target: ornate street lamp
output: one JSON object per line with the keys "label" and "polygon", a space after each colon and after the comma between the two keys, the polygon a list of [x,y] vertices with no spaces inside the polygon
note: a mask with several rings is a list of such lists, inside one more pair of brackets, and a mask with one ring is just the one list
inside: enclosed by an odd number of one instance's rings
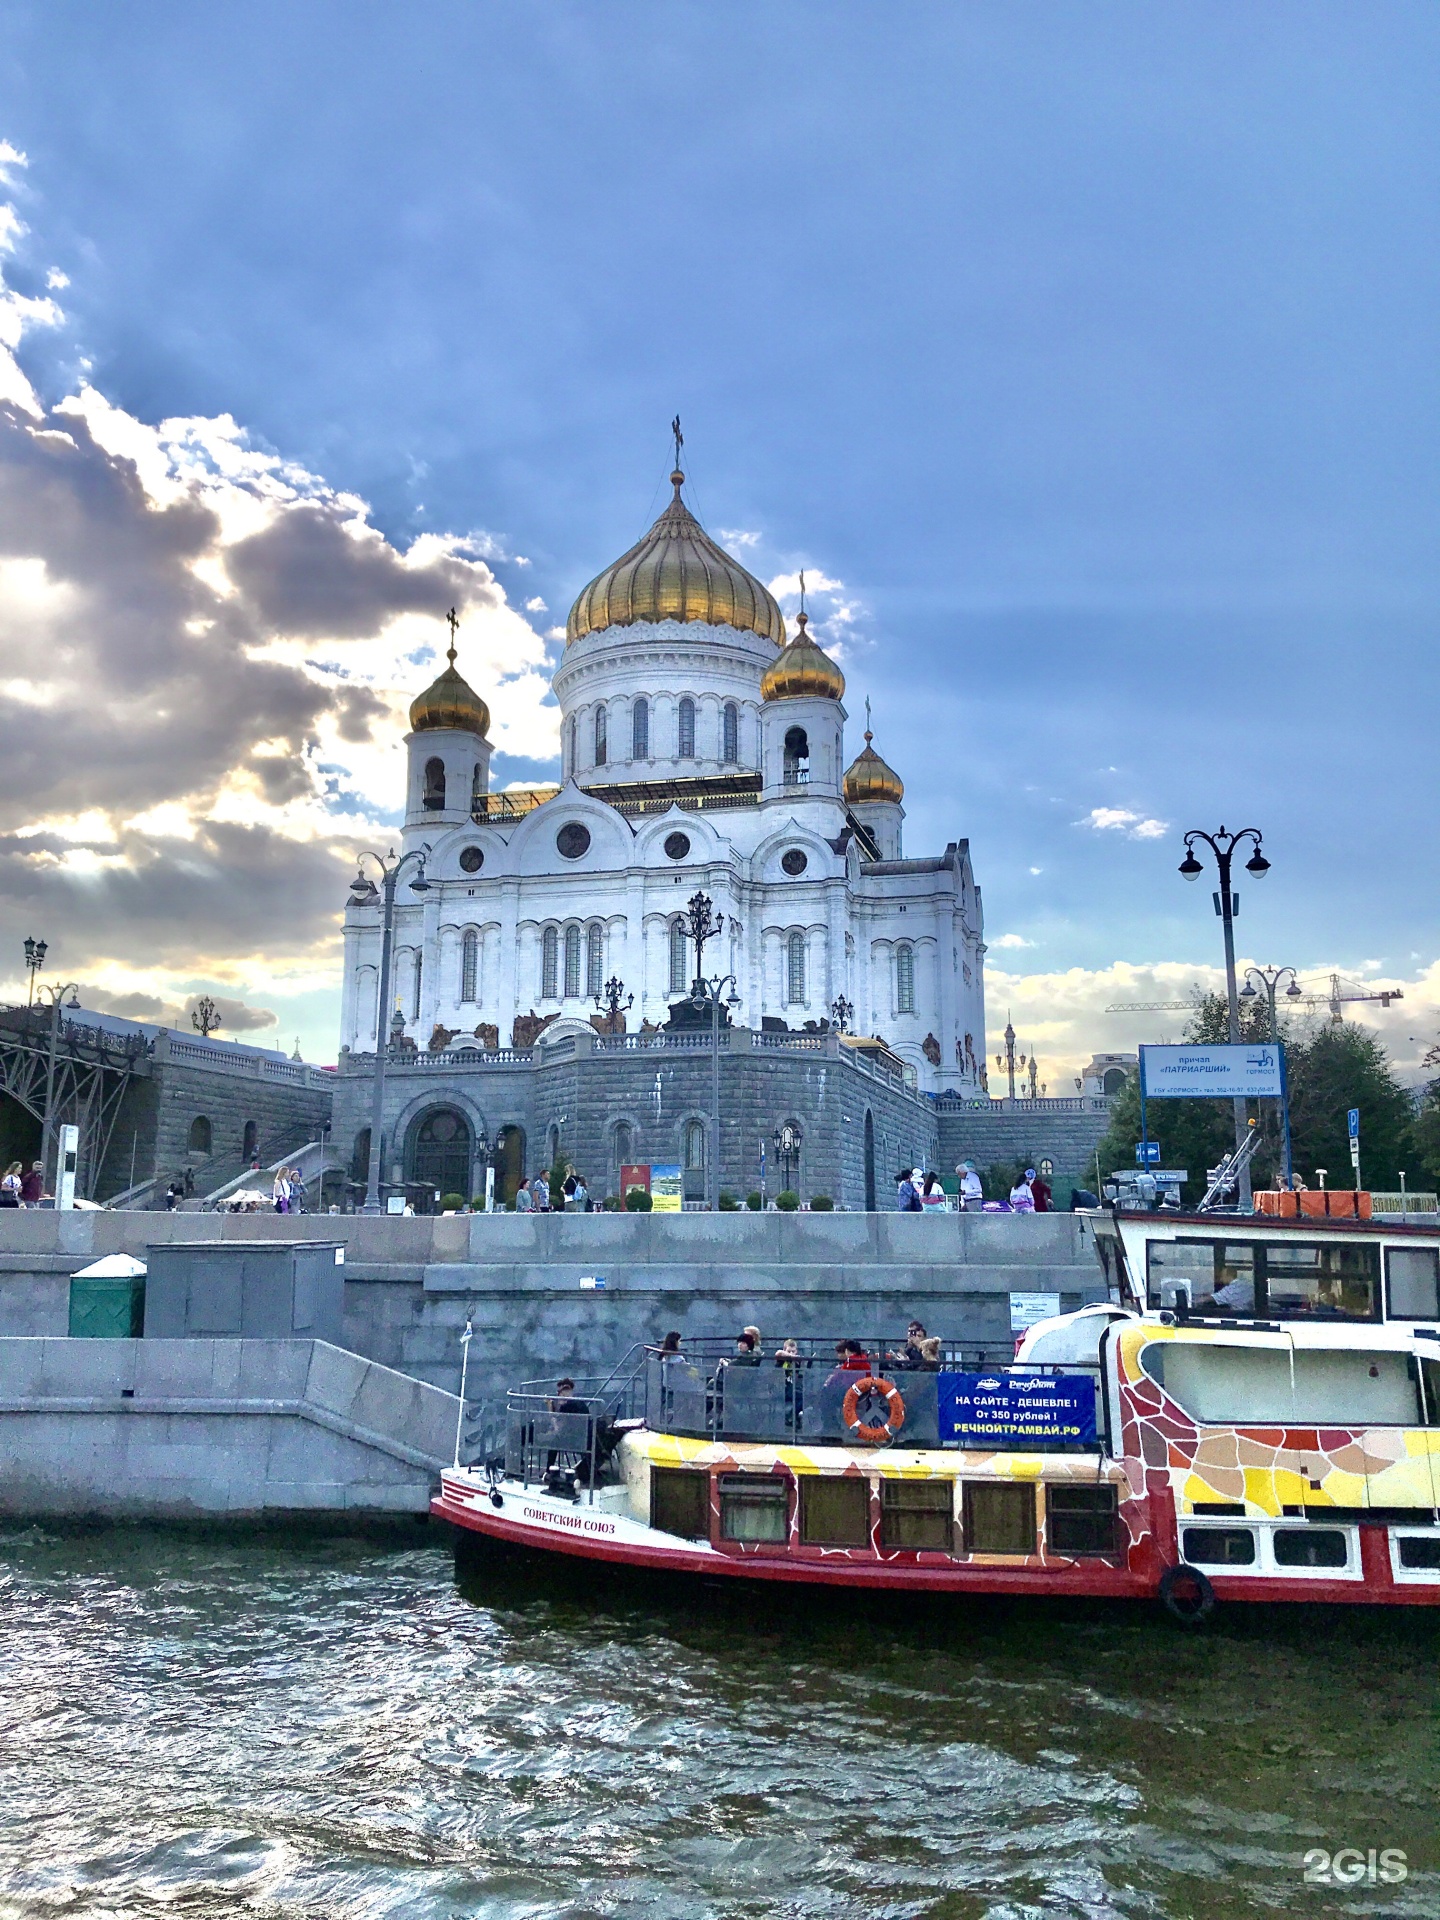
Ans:
{"label": "ornate street lamp", "polygon": [[212,997],[205,995],[200,997],[191,1013],[192,1025],[202,1038],[206,1038],[223,1023],[217,1006]]}
{"label": "ornate street lamp", "polygon": [[[425,877],[425,862],[431,851],[428,844],[396,857],[392,848],[386,856],[367,849],[357,857],[357,875],[350,888],[352,904],[358,907],[382,906],[382,933],[376,1009],[376,1044],[366,1196],[363,1209],[367,1215],[381,1212],[379,1194],[387,1048],[381,1026],[390,992],[395,898],[399,877],[412,862],[417,868],[408,885],[415,894],[429,892],[430,884]],[[363,870],[366,858],[375,862],[382,880],[379,889]],[[403,1036],[404,1019],[397,1007],[390,1037],[392,1046],[397,1038],[395,1025]]]}
{"label": "ornate street lamp", "polygon": [[784,1170],[784,1186],[786,1190],[790,1189],[792,1163],[798,1158],[801,1142],[799,1131],[791,1122],[785,1122],[774,1131],[773,1142],[777,1158],[781,1160]]}
{"label": "ornate street lamp", "polygon": [[26,937],[24,941],[25,962],[29,975],[29,989],[27,999],[27,1008],[33,1006],[36,986],[35,978],[37,971],[43,968],[45,957],[48,947],[45,941]]}
{"label": "ornate street lamp", "polygon": [[[1184,837],[1186,855],[1178,870],[1184,879],[1193,883],[1205,869],[1195,851],[1197,843],[1206,844],[1215,860],[1220,884],[1215,900],[1216,914],[1222,918],[1227,988],[1228,1037],[1231,1044],[1240,1044],[1239,1009],[1235,961],[1233,925],[1236,897],[1232,891],[1232,865],[1234,856],[1246,841],[1253,843],[1251,857],[1245,864],[1245,871],[1258,881],[1267,875],[1271,865],[1263,854],[1261,830],[1249,827],[1230,834],[1222,825],[1214,835],[1201,830],[1188,830]],[[1245,1098],[1237,1097],[1234,1102],[1235,1147],[1238,1153],[1249,1131]],[[1241,1210],[1248,1213],[1253,1208],[1249,1164],[1240,1167],[1238,1203]]]}
{"label": "ornate street lamp", "polygon": [[842,995],[831,1004],[830,1012],[833,1023],[840,1033],[850,1033],[852,1029],[850,1024],[853,1019],[855,1010],[853,1004]]}
{"label": "ornate street lamp", "polygon": [[724,914],[712,914],[712,900],[700,890],[686,904],[685,919],[695,952],[695,985],[703,985],[703,953],[706,942],[723,932]]}
{"label": "ornate street lamp", "polygon": [[622,1000],[625,990],[625,982],[613,975],[606,983],[601,993],[593,995],[595,1006],[604,1008],[608,1033],[613,1037],[619,1030],[619,1020],[621,1015],[629,1010],[634,1004],[633,992]]}
{"label": "ornate street lamp", "polygon": [[996,1067],[1006,1069],[1008,1074],[1009,1097],[1013,1100],[1016,1096],[1016,1075],[1017,1067],[1023,1072],[1027,1063],[1026,1055],[1022,1052],[1017,1055],[1015,1048],[1017,1038],[1007,1014],[1007,1026],[1004,1033],[1005,1050],[1003,1054],[996,1054]]}

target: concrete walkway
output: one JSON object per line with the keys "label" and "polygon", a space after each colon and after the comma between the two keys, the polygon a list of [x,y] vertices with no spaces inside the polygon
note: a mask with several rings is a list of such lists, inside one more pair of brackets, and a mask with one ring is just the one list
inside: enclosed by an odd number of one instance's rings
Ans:
{"label": "concrete walkway", "polygon": [[320,1511],[424,1513],[441,1467],[452,1459],[459,1401],[449,1393],[318,1340],[0,1338],[0,1512],[13,1516],[186,1517]]}

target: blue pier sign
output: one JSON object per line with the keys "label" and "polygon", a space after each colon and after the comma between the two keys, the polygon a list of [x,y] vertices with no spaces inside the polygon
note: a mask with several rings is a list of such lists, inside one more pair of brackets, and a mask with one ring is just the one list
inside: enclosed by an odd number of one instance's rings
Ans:
{"label": "blue pier sign", "polygon": [[941,1443],[993,1450],[1042,1445],[1092,1445],[1096,1437],[1096,1382],[1089,1374],[1044,1375],[999,1370],[982,1373],[942,1372],[938,1379],[939,1424]]}

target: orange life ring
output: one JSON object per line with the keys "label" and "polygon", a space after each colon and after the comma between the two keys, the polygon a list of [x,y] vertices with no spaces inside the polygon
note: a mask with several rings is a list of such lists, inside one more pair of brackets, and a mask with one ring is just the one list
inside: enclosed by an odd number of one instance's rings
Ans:
{"label": "orange life ring", "polygon": [[[847,1428],[860,1439],[870,1444],[882,1444],[898,1433],[903,1426],[906,1416],[904,1400],[893,1383],[878,1377],[866,1376],[848,1389],[843,1400],[842,1416]],[[885,1425],[870,1425],[859,1422],[857,1411],[861,1396],[873,1393],[881,1394],[887,1399],[887,1421]]]}

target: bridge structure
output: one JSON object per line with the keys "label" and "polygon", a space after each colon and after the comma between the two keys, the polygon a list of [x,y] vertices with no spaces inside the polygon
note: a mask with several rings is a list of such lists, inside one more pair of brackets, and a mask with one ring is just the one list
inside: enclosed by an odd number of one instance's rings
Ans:
{"label": "bridge structure", "polygon": [[37,1007],[0,1007],[0,1090],[47,1127],[47,1153],[52,1152],[61,1125],[75,1124],[80,1132],[75,1189],[84,1199],[93,1195],[125,1095],[137,1077],[148,1077],[154,1072],[154,1044],[139,1032],[116,1035],[90,1025],[63,1019],[63,1009]]}

